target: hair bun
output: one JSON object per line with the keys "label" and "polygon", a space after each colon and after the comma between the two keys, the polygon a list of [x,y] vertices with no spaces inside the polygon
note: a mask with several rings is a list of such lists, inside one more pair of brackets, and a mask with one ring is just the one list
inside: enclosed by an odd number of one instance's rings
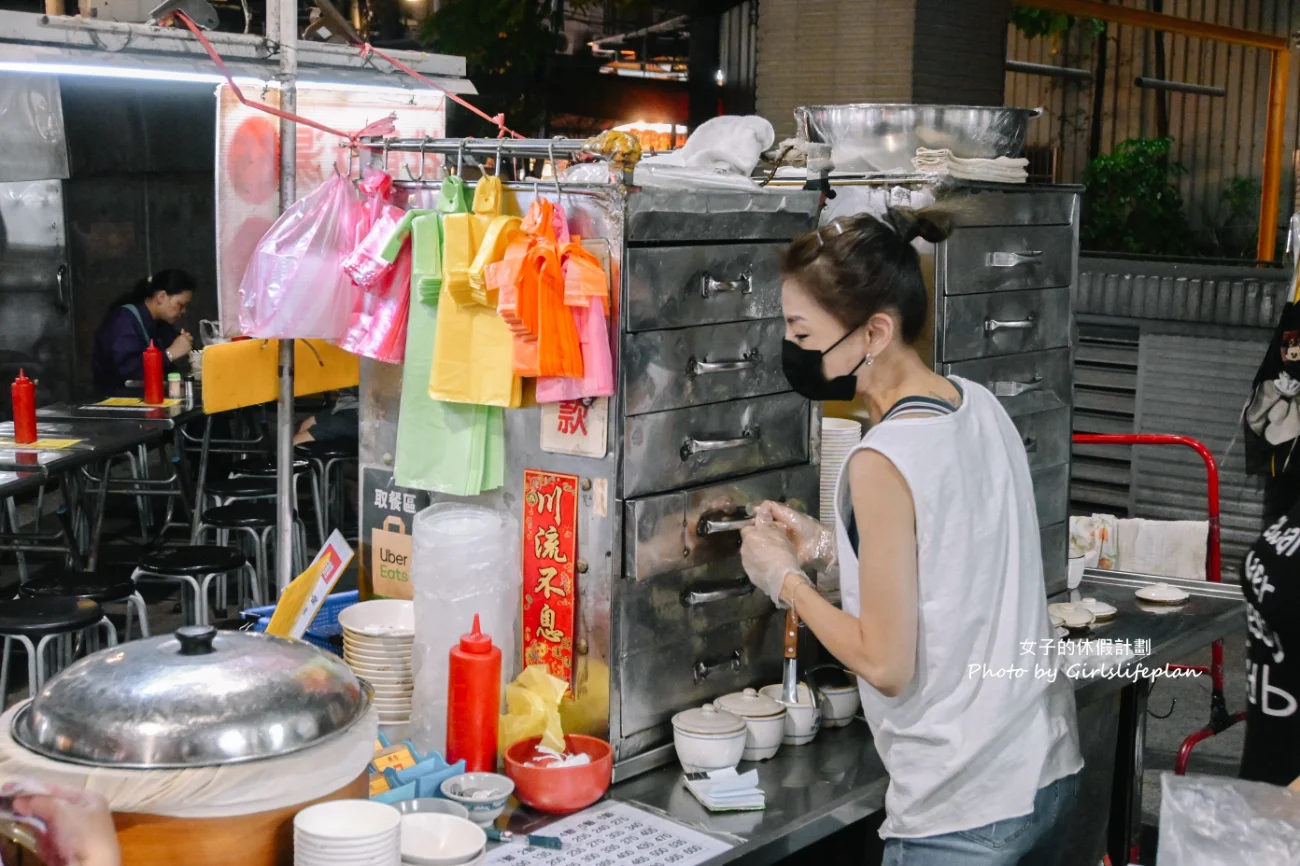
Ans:
{"label": "hair bun", "polygon": [[926,208],[918,210],[900,207],[890,207],[886,209],[885,220],[905,243],[910,243],[919,237],[931,243],[940,243],[950,236],[952,229],[952,214],[948,211],[936,208]]}

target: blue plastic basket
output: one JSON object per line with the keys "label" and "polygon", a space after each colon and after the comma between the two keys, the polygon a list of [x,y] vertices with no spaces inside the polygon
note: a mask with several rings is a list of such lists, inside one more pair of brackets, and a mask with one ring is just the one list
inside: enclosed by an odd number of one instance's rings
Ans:
{"label": "blue plastic basket", "polygon": [[[339,624],[338,618],[341,611],[358,602],[360,593],[356,590],[337,593],[327,596],[316,616],[303,636],[304,640],[336,654],[342,655],[341,640],[342,628]],[[251,630],[264,633],[269,624],[276,605],[269,605],[248,609],[243,612],[244,617],[248,619],[256,618]]]}

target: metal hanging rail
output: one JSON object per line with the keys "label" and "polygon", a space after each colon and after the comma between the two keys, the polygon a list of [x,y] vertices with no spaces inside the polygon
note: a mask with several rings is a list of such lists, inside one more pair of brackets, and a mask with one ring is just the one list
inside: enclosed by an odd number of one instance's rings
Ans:
{"label": "metal hanging rail", "polygon": [[385,151],[391,153],[417,153],[454,155],[499,156],[506,158],[559,158],[574,159],[583,153],[587,140],[566,138],[544,139],[517,139],[475,138],[453,139],[377,137],[366,137],[359,140],[361,145],[373,151]]}

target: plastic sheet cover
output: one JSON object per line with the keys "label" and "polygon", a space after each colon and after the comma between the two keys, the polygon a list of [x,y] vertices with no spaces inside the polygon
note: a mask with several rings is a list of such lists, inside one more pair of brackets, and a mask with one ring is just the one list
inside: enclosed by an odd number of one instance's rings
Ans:
{"label": "plastic sheet cover", "polygon": [[67,150],[58,77],[44,75],[0,74],[0,182],[11,182],[69,178]]}
{"label": "plastic sheet cover", "polygon": [[1214,776],[1189,775],[1181,777],[1168,772],[1162,774],[1162,792],[1157,866],[1290,866],[1300,862],[1300,794],[1274,785]]}

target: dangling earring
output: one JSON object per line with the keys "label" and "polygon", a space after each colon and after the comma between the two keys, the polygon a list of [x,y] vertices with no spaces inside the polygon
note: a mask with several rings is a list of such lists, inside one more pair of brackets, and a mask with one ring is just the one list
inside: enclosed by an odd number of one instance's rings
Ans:
{"label": "dangling earring", "polygon": [[867,352],[863,359],[863,366],[870,366],[873,362],[873,357],[871,353]]}

